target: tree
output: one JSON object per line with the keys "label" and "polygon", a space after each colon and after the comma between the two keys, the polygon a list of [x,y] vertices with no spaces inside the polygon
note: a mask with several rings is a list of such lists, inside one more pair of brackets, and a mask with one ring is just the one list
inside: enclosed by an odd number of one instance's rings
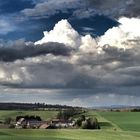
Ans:
{"label": "tree", "polygon": [[41,121],[42,121],[41,117],[40,116],[36,116],[36,120]]}
{"label": "tree", "polygon": [[81,127],[82,123],[82,121],[79,117],[79,120],[78,118],[75,124],[79,127]]}
{"label": "tree", "polygon": [[4,123],[5,124],[9,125],[11,123],[12,119],[13,118],[7,117],[9,118],[5,118]]}
{"label": "tree", "polygon": [[62,119],[63,118],[63,114],[62,110],[60,110],[57,115],[57,119]]}
{"label": "tree", "polygon": [[60,119],[67,120],[77,114],[79,114],[79,110],[77,110],[73,108],[65,110],[60,110],[58,114],[57,113],[57,118]]}
{"label": "tree", "polygon": [[84,121],[85,121],[86,118],[85,115],[81,115],[81,120]]}
{"label": "tree", "polygon": [[77,119],[76,124],[78,127],[81,127],[83,120],[84,122],[86,118],[85,115],[82,115]]}
{"label": "tree", "polygon": [[[89,118],[85,119],[84,121],[82,121],[80,126],[82,127],[80,128],[87,129],[100,129],[100,128],[97,118]],[[80,124],[80,123],[79,122],[79,124]]]}
{"label": "tree", "polygon": [[84,121],[83,121],[81,126],[83,130],[84,129],[87,129],[88,127],[88,121],[86,120]]}
{"label": "tree", "polygon": [[91,121],[91,125],[93,129],[98,129],[99,124],[97,118],[95,116]]}

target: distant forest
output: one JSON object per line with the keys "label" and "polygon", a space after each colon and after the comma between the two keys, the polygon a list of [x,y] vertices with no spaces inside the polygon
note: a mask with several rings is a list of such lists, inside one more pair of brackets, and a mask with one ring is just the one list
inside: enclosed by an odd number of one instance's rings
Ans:
{"label": "distant forest", "polygon": [[42,103],[0,103],[0,110],[22,110],[20,109],[25,110],[38,110],[53,109],[64,109],[77,108],[77,109],[80,107],[75,107],[63,105],[53,105]]}

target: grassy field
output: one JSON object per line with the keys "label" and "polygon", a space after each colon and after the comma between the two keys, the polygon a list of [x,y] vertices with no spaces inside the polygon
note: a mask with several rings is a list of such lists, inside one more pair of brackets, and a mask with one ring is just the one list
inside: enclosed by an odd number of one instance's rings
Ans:
{"label": "grassy field", "polygon": [[[0,129],[0,140],[140,140],[140,132],[139,134],[140,127],[140,123],[139,119],[140,117],[140,113],[128,112],[97,112],[89,111],[85,113],[86,116],[91,117],[97,117],[99,121],[101,126],[101,130],[92,130],[72,129],[58,129],[53,130],[27,129]],[[2,120],[6,117],[10,117],[14,118],[18,115],[37,115],[41,116],[41,118],[45,119],[53,117],[58,113],[55,111],[0,111],[0,119]],[[78,117],[80,116],[76,116],[74,117]]]}
{"label": "grassy field", "polygon": [[140,132],[140,112],[100,112],[99,114],[103,117],[105,118],[113,124],[117,124],[115,125],[119,127],[117,128],[119,128],[126,131],[136,131]]}
{"label": "grassy field", "polygon": [[16,118],[16,116],[24,115],[22,116],[27,115],[31,116],[32,115],[37,116],[38,115],[44,120],[49,119],[47,118],[51,118],[55,116],[57,116],[55,115],[59,112],[55,111],[0,111],[0,120],[2,121],[6,118],[10,117],[14,119]]}
{"label": "grassy field", "polygon": [[96,130],[62,130],[64,129],[60,130],[24,130],[6,129],[4,130],[0,130],[0,140],[140,140],[140,134],[135,132],[136,133],[128,132],[117,132],[102,130],[94,131]]}

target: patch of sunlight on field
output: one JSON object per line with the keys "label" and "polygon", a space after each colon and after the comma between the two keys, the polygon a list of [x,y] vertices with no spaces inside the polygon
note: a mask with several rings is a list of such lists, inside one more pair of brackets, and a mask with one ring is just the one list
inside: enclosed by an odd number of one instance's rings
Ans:
{"label": "patch of sunlight on field", "polygon": [[140,132],[140,112],[102,112],[98,113],[103,117],[106,118],[106,119],[120,127],[122,130],[129,131],[136,131]]}

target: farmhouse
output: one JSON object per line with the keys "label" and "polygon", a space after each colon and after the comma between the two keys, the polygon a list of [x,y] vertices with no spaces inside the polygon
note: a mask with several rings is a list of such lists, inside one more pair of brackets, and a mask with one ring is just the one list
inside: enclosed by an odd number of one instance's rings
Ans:
{"label": "farmhouse", "polygon": [[42,121],[34,120],[28,120],[27,123],[27,128],[39,128],[42,123]]}
{"label": "farmhouse", "polygon": [[48,121],[44,121],[32,120],[25,120],[23,117],[21,120],[17,121],[15,127],[18,128],[44,128],[44,127],[48,128],[50,124],[49,123]]}
{"label": "farmhouse", "polygon": [[51,124],[57,128],[64,128],[73,127],[75,125],[75,121],[64,120],[58,119],[53,119],[51,122]]}
{"label": "farmhouse", "polygon": [[50,125],[50,122],[46,121],[42,121],[41,119],[37,119],[34,117],[28,117],[30,116],[26,117],[24,116],[20,118],[19,118],[16,123],[15,126],[15,128],[40,128],[43,124],[45,126],[46,124],[46,127]]}
{"label": "farmhouse", "polygon": [[43,124],[41,125],[40,125],[39,129],[47,129],[51,128],[51,125],[49,124]]}
{"label": "farmhouse", "polygon": [[15,127],[16,128],[24,128],[25,127],[27,123],[25,119],[26,118],[21,118],[16,122]]}

